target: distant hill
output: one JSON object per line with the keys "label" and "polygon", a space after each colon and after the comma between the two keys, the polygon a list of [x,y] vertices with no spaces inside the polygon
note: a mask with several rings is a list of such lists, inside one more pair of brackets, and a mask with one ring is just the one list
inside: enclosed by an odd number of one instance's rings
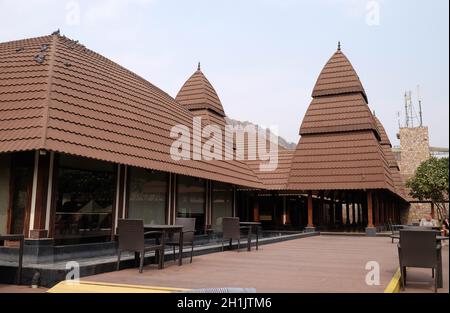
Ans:
{"label": "distant hill", "polygon": [[[240,121],[226,117],[225,117],[227,124],[232,124],[230,125],[236,126],[240,125],[243,127],[250,125],[257,126],[255,127],[259,126],[259,125],[252,123],[248,121]],[[297,144],[295,143],[289,142],[280,136],[278,138],[279,145],[285,148],[286,149],[292,150],[296,149]]]}

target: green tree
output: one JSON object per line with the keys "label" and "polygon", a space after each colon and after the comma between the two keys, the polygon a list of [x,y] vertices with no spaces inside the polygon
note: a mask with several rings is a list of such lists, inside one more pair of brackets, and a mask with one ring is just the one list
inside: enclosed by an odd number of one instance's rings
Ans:
{"label": "green tree", "polygon": [[448,201],[449,191],[449,161],[448,157],[444,158],[439,158],[433,157],[421,163],[419,167],[417,168],[414,176],[408,180],[406,184],[409,189],[410,187],[410,195],[419,200],[428,200],[432,202],[437,210],[438,219],[442,222],[444,217],[442,212],[445,212],[445,206],[444,201]]}

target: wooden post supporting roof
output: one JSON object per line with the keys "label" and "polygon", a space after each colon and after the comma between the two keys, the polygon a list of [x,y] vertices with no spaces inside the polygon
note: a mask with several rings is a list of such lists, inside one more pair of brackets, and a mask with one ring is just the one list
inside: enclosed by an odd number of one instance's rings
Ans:
{"label": "wooden post supporting roof", "polygon": [[376,229],[373,222],[373,217],[374,213],[373,208],[373,201],[372,194],[371,190],[366,192],[367,196],[367,213],[368,221],[366,229],[366,235],[369,236],[376,236]]}
{"label": "wooden post supporting roof", "polygon": [[254,222],[258,222],[260,221],[259,208],[259,202],[257,194],[256,193],[254,197],[253,208],[253,220]]}
{"label": "wooden post supporting roof", "polygon": [[346,199],[346,225],[350,225],[351,221],[350,223],[350,198],[347,194]]}
{"label": "wooden post supporting roof", "polygon": [[319,201],[319,205],[318,216],[319,226],[323,225],[324,221],[323,222],[324,212],[324,192],[322,191],[320,191],[319,196],[320,197]]}
{"label": "wooden post supporting roof", "polygon": [[54,162],[54,159],[49,152],[43,151],[35,151],[35,168],[33,182],[33,196],[31,202],[32,214],[30,215],[29,228],[29,238],[36,239],[47,238],[49,234],[49,223],[47,223],[47,214],[50,214],[47,209],[48,205],[48,201],[51,201],[52,194],[49,190],[50,171],[50,167],[52,170],[54,165],[50,166],[50,162]]}
{"label": "wooden post supporting roof", "polygon": [[306,227],[314,227],[313,220],[313,201],[312,192],[311,190],[308,194],[308,201],[307,205],[308,209],[308,226]]}
{"label": "wooden post supporting roof", "polygon": [[371,191],[367,191],[367,199],[368,217],[368,227],[374,227],[373,220],[373,206],[372,195]]}
{"label": "wooden post supporting roof", "polygon": [[351,195],[352,209],[352,225],[356,225],[357,224],[356,215],[356,205],[355,203],[353,194]]}

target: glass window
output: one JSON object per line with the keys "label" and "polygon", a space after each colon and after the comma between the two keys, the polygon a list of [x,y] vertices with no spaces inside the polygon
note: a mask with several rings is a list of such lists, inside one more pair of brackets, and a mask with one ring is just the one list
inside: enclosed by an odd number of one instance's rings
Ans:
{"label": "glass window", "polygon": [[205,180],[197,178],[179,175],[177,179],[177,198],[176,202],[177,216],[180,217],[196,218],[196,228],[197,232],[203,232],[205,227],[205,194],[206,196]]}
{"label": "glass window", "polygon": [[168,178],[166,173],[159,172],[145,169],[135,168],[131,168],[129,172],[130,173],[129,180],[129,218],[143,219],[145,224],[165,224],[165,217],[168,182],[167,184]]}
{"label": "glass window", "polygon": [[10,167],[11,159],[9,154],[0,154],[0,234],[4,234],[7,233],[7,219],[8,221],[7,215],[9,202],[10,184]]}
{"label": "glass window", "polygon": [[223,217],[232,217],[233,213],[233,187],[229,184],[217,182],[213,182],[212,199],[212,225],[213,229],[217,232],[221,232],[221,221]]}
{"label": "glass window", "polygon": [[26,219],[29,219],[31,198],[32,185],[34,165],[34,152],[28,152],[26,153],[18,153],[13,156],[11,173],[12,177],[12,182],[11,186],[12,190],[12,202],[10,220],[9,226],[10,226],[9,232],[12,234],[22,234],[26,231],[25,227]]}
{"label": "glass window", "polygon": [[55,228],[55,238],[58,242],[66,244],[73,243],[98,242],[110,240],[112,223],[112,217],[113,207],[116,185],[116,176],[113,164],[84,158],[72,157],[74,156],[61,155],[59,164],[57,186]]}

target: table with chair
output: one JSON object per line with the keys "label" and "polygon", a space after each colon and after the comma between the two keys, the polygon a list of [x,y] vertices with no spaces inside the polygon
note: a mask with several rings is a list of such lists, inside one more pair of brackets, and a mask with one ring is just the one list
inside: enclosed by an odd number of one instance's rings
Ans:
{"label": "table with chair", "polygon": [[442,255],[441,251],[442,247],[441,242],[448,239],[448,237],[439,236],[440,233],[430,228],[422,227],[405,227],[399,230],[399,237],[398,250],[401,278],[402,289],[405,290],[407,279],[407,267],[430,268],[432,271],[432,276],[434,279],[434,287],[436,293],[438,288],[443,288]]}
{"label": "table with chair", "polygon": [[254,233],[256,237],[256,250],[260,249],[259,248],[259,228],[261,225],[261,223],[259,222],[240,222],[241,227],[248,227],[248,239],[247,237],[248,243],[248,251],[251,251],[251,237],[252,233]]}
{"label": "table with chair", "polygon": [[[187,244],[191,246],[191,250],[190,263],[192,261],[194,246],[195,218],[177,218],[174,225],[144,224],[144,221],[140,219],[122,219],[118,221],[118,241],[117,270],[120,269],[121,254],[125,251],[135,253],[135,259],[139,261],[139,272],[142,273],[146,251],[155,251],[155,257],[159,269],[164,269],[165,252],[165,248],[169,246],[173,247],[174,260],[176,261],[175,247],[179,249],[178,258],[179,266],[182,266],[183,252],[183,246]],[[150,236],[153,241],[149,243]],[[169,237],[168,241],[165,237]]]}
{"label": "table with chair", "polygon": [[176,246],[179,250],[179,255],[178,259],[180,267],[182,265],[183,247],[184,245],[188,245],[191,247],[190,256],[190,263],[192,263],[194,248],[194,242],[195,228],[196,218],[175,218],[175,225],[157,225],[155,228],[155,225],[145,225],[145,228],[151,230],[161,230],[170,235],[169,241],[165,242],[166,246],[173,247],[173,258],[176,262]]}
{"label": "table with chair", "polygon": [[230,249],[232,246],[232,241],[237,239],[238,245],[238,253],[240,249],[241,232],[244,231],[247,233],[247,250],[251,252],[251,238],[252,230],[256,228],[255,235],[256,233],[256,248],[258,251],[258,228],[261,224],[257,222],[240,222],[239,217],[224,217],[222,220],[222,251],[224,251],[224,241],[229,240]]}
{"label": "table with chair", "polygon": [[[164,261],[164,233],[161,231],[149,231],[145,232],[144,224],[143,220],[131,219],[122,219],[118,221],[118,249],[117,270],[121,269],[120,268],[121,255],[123,251],[134,252],[136,261],[139,257],[139,272],[142,273],[146,251],[155,251],[155,256],[158,263],[158,268],[162,270]],[[149,244],[145,243],[147,237],[151,235],[156,238],[155,243]]]}

